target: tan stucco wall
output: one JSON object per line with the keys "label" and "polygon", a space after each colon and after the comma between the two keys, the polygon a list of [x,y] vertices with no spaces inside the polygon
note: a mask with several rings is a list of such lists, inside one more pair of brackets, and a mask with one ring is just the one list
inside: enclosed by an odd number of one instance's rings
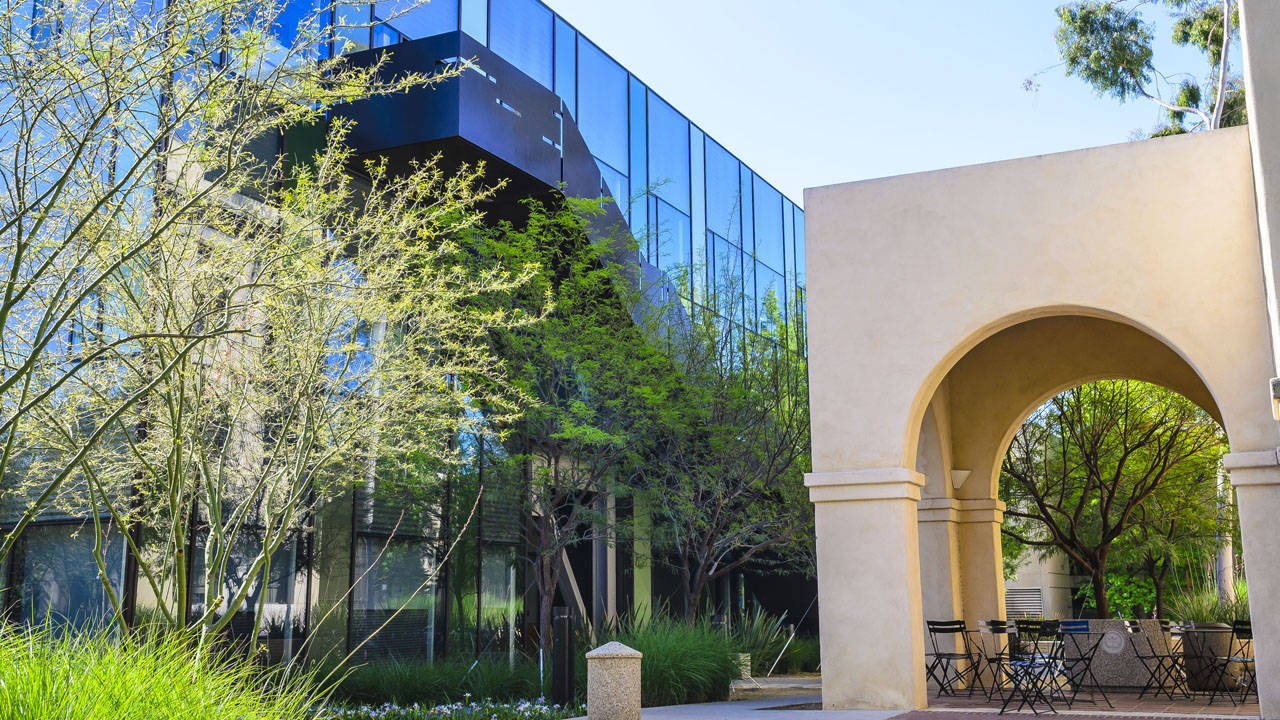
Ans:
{"label": "tan stucco wall", "polygon": [[[1272,366],[1248,131],[1235,129],[808,190],[806,197],[814,473],[806,479],[816,506],[825,706],[829,707],[922,707],[924,700],[922,609],[971,621],[1004,617],[999,530],[1003,507],[995,500],[1000,460],[1020,422],[1040,403],[1065,388],[1103,377],[1132,377],[1166,385],[1199,403],[1223,423],[1238,458],[1276,457],[1278,434],[1267,389]],[[875,622],[902,630],[889,651],[849,631]],[[1254,532],[1253,548],[1280,547],[1280,533]],[[1249,490],[1255,508],[1272,508],[1272,497]],[[924,600],[904,603],[915,592]]]}
{"label": "tan stucco wall", "polygon": [[1232,129],[975,166],[811,189],[806,196],[814,471],[915,465],[916,437],[925,408],[942,378],[967,351],[997,331],[1037,316],[1078,315],[1112,319],[1141,328],[1183,355],[1212,392],[1237,449],[1275,448],[1277,432],[1270,422],[1270,403],[1264,391],[1271,374],[1248,136],[1244,129]]}

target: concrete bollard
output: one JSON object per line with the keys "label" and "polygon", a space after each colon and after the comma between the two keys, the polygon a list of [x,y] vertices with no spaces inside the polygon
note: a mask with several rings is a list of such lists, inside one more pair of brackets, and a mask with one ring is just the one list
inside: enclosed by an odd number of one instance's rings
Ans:
{"label": "concrete bollard", "polygon": [[641,653],[619,642],[610,642],[587,653],[587,720],[639,720],[641,705]]}

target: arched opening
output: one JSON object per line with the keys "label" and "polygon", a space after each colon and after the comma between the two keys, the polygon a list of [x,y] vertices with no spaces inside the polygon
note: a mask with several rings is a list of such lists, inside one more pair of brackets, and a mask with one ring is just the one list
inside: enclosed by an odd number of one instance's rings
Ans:
{"label": "arched opening", "polygon": [[[1022,596],[1009,608],[1005,591],[1006,503],[1012,495],[1001,491],[1001,478],[1009,448],[1030,435],[1018,435],[1028,418],[1044,420],[1046,402],[1080,395],[1080,388],[1161,388],[1165,395],[1148,399],[1155,401],[1176,399],[1213,437],[1225,442],[1224,413],[1206,381],[1188,359],[1150,331],[1115,318],[1068,314],[1035,316],[995,330],[960,354],[939,377],[923,412],[910,450],[914,469],[924,477],[917,517],[922,605],[924,619],[965,619],[972,628],[986,620],[1011,618],[1030,611]],[[1065,602],[1039,604],[1030,614],[1061,618],[1080,617],[1083,609],[1070,595]],[[1212,456],[1211,469],[1199,468],[1212,498],[1217,496],[1218,462],[1226,445],[1204,450]],[[1077,530],[1106,524],[1096,506],[1082,501],[1076,508],[1084,513]],[[1078,557],[1067,563],[1064,576],[1093,575],[1096,567],[1082,567]],[[1009,516],[1028,521],[1026,507],[1015,506]],[[1094,543],[1094,566],[1101,543]],[[1128,512],[1144,504],[1126,503]],[[1032,501],[1024,492],[1017,502]],[[1099,577],[1107,578],[1105,562]]]}
{"label": "arched opening", "polygon": [[1204,621],[1203,617],[1189,615],[1184,603],[1169,604],[1170,592],[1186,592],[1216,585],[1219,579],[1205,570],[1224,560],[1229,592],[1231,555],[1217,552],[1229,543],[1236,524],[1229,488],[1223,481],[1221,459],[1227,452],[1225,432],[1207,411],[1181,395],[1160,386],[1133,380],[1100,380],[1077,386],[1054,395],[1021,423],[1002,459],[998,498],[1005,503],[1002,550],[1008,615],[1068,618],[1154,617],[1180,621]]}

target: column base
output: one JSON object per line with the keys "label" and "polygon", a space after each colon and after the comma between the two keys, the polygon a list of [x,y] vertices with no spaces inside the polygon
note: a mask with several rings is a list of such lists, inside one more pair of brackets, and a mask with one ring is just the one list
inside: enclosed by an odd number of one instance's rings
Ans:
{"label": "column base", "polygon": [[917,507],[925,477],[906,468],[882,468],[844,472],[810,473],[805,480],[815,506],[824,709],[919,709],[927,705],[924,665],[924,627],[921,600]]}

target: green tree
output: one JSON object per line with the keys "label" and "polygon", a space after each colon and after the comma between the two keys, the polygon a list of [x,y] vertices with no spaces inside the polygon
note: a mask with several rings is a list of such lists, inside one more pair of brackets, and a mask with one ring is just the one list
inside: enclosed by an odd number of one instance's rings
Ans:
{"label": "green tree", "polygon": [[[501,417],[523,402],[483,339],[492,329],[523,326],[530,317],[498,310],[470,310],[476,297],[509,292],[529,278],[523,267],[475,269],[457,238],[480,219],[476,204],[492,196],[473,168],[450,174],[427,162],[393,175],[382,164],[360,162],[345,142],[350,125],[325,118],[337,105],[435,83],[459,71],[381,79],[379,69],[314,58],[316,46],[330,41],[330,5],[312,5],[287,43],[276,37],[284,5],[236,0],[196,0],[167,4],[74,1],[35,5],[35,18],[11,2],[0,11],[0,144],[4,210],[0,238],[8,281],[4,293],[2,502],[19,508],[20,520],[0,544],[2,559],[27,525],[53,506],[88,517],[103,587],[121,622],[129,615],[106,572],[105,545],[124,537],[156,619],[173,628],[197,626],[203,635],[222,632],[239,611],[251,614],[255,632],[265,622],[265,588],[284,550],[306,528],[310,510],[367,475],[378,457],[413,451],[446,465],[458,461],[448,438],[469,425],[468,404],[482,404]],[[282,136],[313,151],[287,155],[279,150]]]}
{"label": "green tree", "polygon": [[509,367],[514,383],[534,401],[516,422],[504,425],[507,454],[523,478],[526,523],[524,529],[539,599],[539,648],[550,647],[552,605],[566,568],[566,549],[599,537],[617,542],[620,530],[612,515],[611,504],[637,487],[658,428],[679,414],[672,409],[683,389],[670,359],[651,341],[660,331],[658,314],[648,313],[638,293],[633,266],[619,261],[618,253],[634,253],[634,244],[624,231],[608,241],[592,242],[588,228],[603,215],[599,202],[558,198],[545,202],[527,201],[527,217],[520,223],[505,222],[480,231],[486,238],[480,262],[496,258],[506,264],[535,266],[534,278],[501,301],[534,312],[545,304],[552,308],[538,324],[491,333],[494,351]]}
{"label": "green tree", "polygon": [[785,317],[778,297],[766,298],[758,323],[750,330],[726,318],[741,318],[745,307],[738,277],[721,277],[706,306],[717,310],[699,310],[680,333],[671,334],[672,355],[689,390],[684,411],[691,421],[671,424],[650,479],[655,508],[667,527],[656,537],[681,579],[686,619],[694,621],[706,589],[715,581],[751,562],[770,561],[795,567],[812,567],[812,511],[802,479],[810,467],[807,361],[802,353],[804,330],[803,317],[793,306]]}
{"label": "green tree", "polygon": [[1160,559],[1168,556],[1155,542],[1154,538],[1171,524],[1176,528],[1198,512],[1216,517],[1217,505],[1174,502],[1169,498],[1215,498],[1217,467],[1225,446],[1221,429],[1202,409],[1176,393],[1146,383],[1124,380],[1092,382],[1061,393],[1036,411],[1016,435],[1002,465],[1001,498],[1008,505],[1003,531],[1025,546],[1061,552],[1090,577],[1095,605],[1100,616],[1109,618],[1110,610],[1105,581],[1118,544],[1137,530],[1149,531],[1148,549]]}
{"label": "green tree", "polygon": [[[1062,5],[1056,10],[1059,22],[1055,38],[1068,75],[1081,78],[1103,96],[1111,96],[1122,102],[1139,97],[1163,107],[1169,114],[1169,122],[1153,131],[1154,136],[1239,125],[1246,123],[1243,80],[1230,69],[1232,43],[1238,39],[1239,11],[1236,0],[1089,0]],[[1205,55],[1209,68],[1205,78],[1187,77],[1172,85],[1154,64],[1154,26],[1145,15],[1154,6],[1162,6],[1173,23],[1172,42],[1197,49]],[[1193,116],[1196,122],[1186,125],[1187,116]]]}

